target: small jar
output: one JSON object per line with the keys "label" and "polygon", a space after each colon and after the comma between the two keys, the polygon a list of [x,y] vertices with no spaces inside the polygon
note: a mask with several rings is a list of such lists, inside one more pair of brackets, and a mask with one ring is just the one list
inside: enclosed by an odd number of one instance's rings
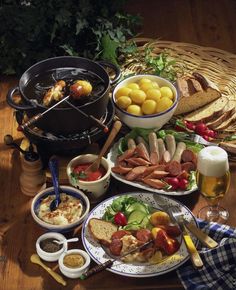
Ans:
{"label": "small jar", "polygon": [[59,245],[55,243],[51,242],[54,240],[62,241],[67,240],[65,236],[59,233],[51,232],[42,235],[37,239],[36,244],[36,249],[37,253],[40,257],[42,259],[45,261],[53,262],[58,260],[62,253],[66,251],[68,247],[68,243],[65,241],[63,244]]}
{"label": "small jar", "polygon": [[[90,264],[91,260],[89,256],[85,251],[78,249],[72,249],[63,253],[60,257],[58,261],[59,265],[59,268],[63,275],[64,275],[69,278],[78,278],[89,269]],[[69,255],[71,259],[67,259],[68,257]]]}

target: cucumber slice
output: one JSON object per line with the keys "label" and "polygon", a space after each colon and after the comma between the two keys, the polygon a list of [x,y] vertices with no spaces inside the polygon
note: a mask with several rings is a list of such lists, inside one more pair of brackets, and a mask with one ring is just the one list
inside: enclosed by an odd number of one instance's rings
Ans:
{"label": "cucumber slice", "polygon": [[146,215],[147,217],[147,213],[142,211],[136,210],[134,210],[129,216],[128,220],[128,224],[134,223],[135,222],[136,224],[140,224],[144,218]]}
{"label": "cucumber slice", "polygon": [[128,215],[132,213],[134,211],[138,211],[143,212],[147,214],[148,212],[148,210],[145,205],[138,202],[136,202],[132,204],[128,207],[127,206],[126,212]]}

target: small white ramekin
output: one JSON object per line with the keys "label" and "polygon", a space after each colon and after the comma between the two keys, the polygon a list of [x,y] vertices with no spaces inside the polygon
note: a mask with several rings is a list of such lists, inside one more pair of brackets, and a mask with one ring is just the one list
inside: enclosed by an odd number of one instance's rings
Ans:
{"label": "small white ramekin", "polygon": [[40,246],[40,242],[41,242],[46,239],[51,238],[61,241],[66,240],[66,237],[63,235],[59,233],[53,232],[49,232],[42,235],[37,239],[36,244],[36,249],[37,253],[40,257],[42,259],[45,261],[53,262],[58,261],[58,260],[62,253],[66,251],[68,247],[68,246],[67,242],[66,242],[62,244],[62,248],[59,251],[52,253],[47,252],[43,250]]}
{"label": "small white ramekin", "polygon": [[[61,270],[62,274],[69,278],[78,278],[84,273],[87,271],[90,265],[91,260],[89,256],[85,251],[78,249],[71,249],[61,254],[61,255],[58,261],[60,272]],[[70,254],[78,254],[82,256],[84,258],[85,262],[82,267],[74,268],[70,268],[66,266],[65,265],[63,261],[65,256]]]}

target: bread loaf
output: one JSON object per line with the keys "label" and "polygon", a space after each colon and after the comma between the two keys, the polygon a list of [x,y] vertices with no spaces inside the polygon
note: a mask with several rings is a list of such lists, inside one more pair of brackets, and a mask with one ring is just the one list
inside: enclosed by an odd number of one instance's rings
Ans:
{"label": "bread loaf", "polygon": [[204,76],[198,73],[193,73],[192,76],[185,77],[177,79],[177,87],[179,94],[179,100],[176,111],[175,111],[174,115],[184,114],[195,110],[221,97],[221,94],[218,88]]}
{"label": "bread loaf", "polygon": [[94,218],[93,218],[89,220],[88,226],[91,233],[94,238],[95,239],[106,246],[109,246],[111,242],[111,238],[112,234],[116,232],[118,229],[118,227],[112,223],[100,219]]}

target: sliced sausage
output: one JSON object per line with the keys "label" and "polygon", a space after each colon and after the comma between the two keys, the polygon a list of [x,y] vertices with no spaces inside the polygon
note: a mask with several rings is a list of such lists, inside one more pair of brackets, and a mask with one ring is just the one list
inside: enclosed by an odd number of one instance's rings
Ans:
{"label": "sliced sausage", "polygon": [[150,178],[161,179],[169,175],[169,172],[157,170],[155,170],[147,176],[145,178],[149,179]]}
{"label": "sliced sausage", "polygon": [[169,151],[171,159],[173,157],[176,150],[176,143],[175,139],[173,135],[167,134],[165,138],[166,146],[168,151]]}
{"label": "sliced sausage", "polygon": [[195,164],[196,157],[195,153],[191,150],[187,149],[185,149],[182,154],[181,156],[181,160],[185,163],[186,162],[194,162]]}
{"label": "sliced sausage", "polygon": [[132,170],[128,172],[128,173],[125,177],[126,180],[132,181],[137,179],[140,175],[144,173],[147,167],[145,166],[139,166],[132,169]]}
{"label": "sliced sausage", "polygon": [[131,157],[135,154],[135,148],[131,148],[133,149],[127,149],[123,154],[118,157],[118,162],[122,161]]}
{"label": "sliced sausage", "polygon": [[109,249],[111,253],[112,254],[116,256],[119,256],[121,252],[123,244],[121,240],[119,239],[113,239],[111,242],[110,247],[109,245]]}
{"label": "sliced sausage", "polygon": [[166,171],[168,171],[171,176],[178,176],[182,171],[181,164],[177,161],[171,161],[170,163],[166,165]]}
{"label": "sliced sausage", "polygon": [[189,173],[191,171],[195,171],[196,169],[196,164],[193,162],[184,162],[186,163],[182,163],[181,166],[182,170],[184,170]]}
{"label": "sliced sausage", "polygon": [[144,242],[144,243],[152,239],[152,235],[150,230],[148,229],[141,229],[137,231],[136,234],[136,238],[140,241]]}
{"label": "sliced sausage", "polygon": [[130,164],[134,166],[142,166],[140,165],[146,166],[150,165],[150,162],[140,157],[133,157],[125,160],[129,163],[127,164]]}
{"label": "sliced sausage", "polygon": [[114,232],[111,237],[111,240],[116,239],[120,239],[124,236],[126,235],[130,235],[131,233],[131,232],[124,230],[119,230],[115,232]]}
{"label": "sliced sausage", "polygon": [[143,182],[148,185],[154,188],[158,189],[162,189],[166,187],[166,183],[158,179],[153,179],[149,178],[151,179],[144,179]]}
{"label": "sliced sausage", "polygon": [[175,161],[181,162],[181,157],[183,152],[186,148],[186,144],[183,142],[179,142],[177,145],[177,147],[173,157],[173,158],[170,160]]}
{"label": "sliced sausage", "polygon": [[117,173],[122,175],[126,174],[133,169],[131,168],[133,167],[124,167],[120,166],[116,166],[111,168],[112,172]]}
{"label": "sliced sausage", "polygon": [[150,161],[149,153],[146,147],[143,143],[139,143],[136,148],[136,152],[138,156],[148,161]]}

